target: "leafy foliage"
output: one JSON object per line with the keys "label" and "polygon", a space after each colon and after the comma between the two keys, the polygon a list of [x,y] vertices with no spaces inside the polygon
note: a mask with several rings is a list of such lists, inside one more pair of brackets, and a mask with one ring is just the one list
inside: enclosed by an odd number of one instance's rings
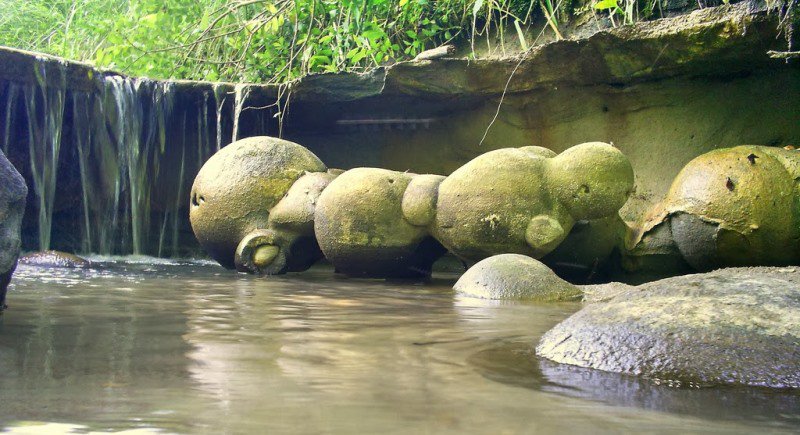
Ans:
{"label": "leafy foliage", "polygon": [[49,53],[133,74],[153,77],[240,81],[286,81],[307,73],[341,71],[359,71],[378,65],[413,57],[422,51],[458,39],[484,37],[489,41],[497,38],[505,28],[529,24],[538,2],[523,0],[234,0],[0,0],[0,44]]}

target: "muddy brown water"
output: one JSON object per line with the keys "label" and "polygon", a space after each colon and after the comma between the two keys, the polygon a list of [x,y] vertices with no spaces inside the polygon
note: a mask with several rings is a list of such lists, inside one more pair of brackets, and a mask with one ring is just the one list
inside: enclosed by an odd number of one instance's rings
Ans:
{"label": "muddy brown water", "polygon": [[653,433],[739,433],[800,431],[800,394],[741,388],[690,389],[659,385],[655,382],[555,364],[537,359],[532,350],[541,334],[581,307],[580,303],[540,304],[484,301],[459,297],[450,289],[456,275],[439,275],[429,283],[348,279],[323,266],[301,274],[264,278],[229,272],[209,262],[128,258],[102,259],[89,269],[54,269],[20,266],[9,294],[10,309],[0,317],[0,429],[12,433],[76,433],[99,432],[166,433],[594,433],[644,432]]}

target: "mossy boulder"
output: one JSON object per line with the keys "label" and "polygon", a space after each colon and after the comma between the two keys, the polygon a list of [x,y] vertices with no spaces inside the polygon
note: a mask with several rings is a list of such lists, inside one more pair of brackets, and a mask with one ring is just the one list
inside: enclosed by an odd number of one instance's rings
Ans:
{"label": "mossy boulder", "polygon": [[[345,172],[327,186],[320,196],[316,208],[314,226],[317,239],[324,255],[340,272],[357,276],[390,277],[411,277],[428,276],[434,261],[444,254],[445,249],[429,235],[426,227],[412,224],[404,216],[403,209],[404,197],[408,188],[419,175],[374,168],[356,168]],[[412,207],[413,210],[420,211],[419,218],[425,219],[424,207]],[[421,191],[431,191],[422,185]]]}
{"label": "mossy boulder", "polygon": [[582,298],[582,291],[577,287],[561,279],[545,265],[537,260],[527,256],[518,254],[502,254],[487,258],[477,263],[464,273],[454,286],[454,290],[462,295],[484,299],[537,301],[544,302],[574,300]]}
{"label": "mossy boulder", "polygon": [[704,386],[730,384],[783,388],[800,388],[800,267],[782,268],[744,268],[722,269],[714,272],[670,278],[630,288],[623,288],[607,301],[590,304],[545,334],[536,349],[536,353],[555,362],[648,378],[685,386]]}
{"label": "mossy boulder", "polygon": [[607,218],[616,215],[626,201],[633,186],[633,171],[630,163],[622,153],[611,145],[598,142],[575,145],[559,155],[540,147],[507,148],[488,152],[474,159],[455,171],[439,185],[435,220],[431,226],[431,233],[445,246],[458,256],[468,261],[477,261],[496,254],[515,253],[541,258],[552,251],[566,238],[576,221]]}
{"label": "mossy boulder", "polygon": [[302,270],[322,256],[314,239],[312,220],[314,205],[319,194],[336,174],[327,172],[327,167],[312,153],[300,145],[284,140],[265,136],[242,139],[229,145],[218,152],[205,163],[196,177],[191,193],[190,220],[197,239],[210,255],[224,267],[263,273],[280,273],[292,270]]}
{"label": "mossy boulder", "polygon": [[728,266],[767,265],[786,265],[800,263],[800,209],[798,205],[800,198],[800,152],[765,146],[740,146],[715,150],[697,157],[685,166],[674,180],[665,199],[650,211],[629,241],[631,257],[642,257],[646,254],[662,252],[677,255],[695,270],[702,271]]}

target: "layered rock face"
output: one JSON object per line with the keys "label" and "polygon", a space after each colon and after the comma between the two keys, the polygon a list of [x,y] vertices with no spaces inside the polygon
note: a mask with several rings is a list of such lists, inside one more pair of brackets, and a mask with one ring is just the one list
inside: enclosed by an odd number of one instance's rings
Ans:
{"label": "layered rock face", "polygon": [[18,260],[21,245],[20,230],[25,209],[27,190],[24,179],[9,161],[1,151],[0,153],[0,313],[5,306],[6,293]]}

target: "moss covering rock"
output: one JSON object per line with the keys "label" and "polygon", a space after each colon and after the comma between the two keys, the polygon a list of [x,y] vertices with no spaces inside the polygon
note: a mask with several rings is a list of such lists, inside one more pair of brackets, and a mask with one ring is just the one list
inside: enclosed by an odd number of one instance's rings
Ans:
{"label": "moss covering rock", "polygon": [[[311,152],[296,143],[270,137],[251,137],[233,143],[219,151],[206,162],[197,175],[191,193],[190,218],[193,230],[199,242],[212,257],[225,267],[263,273],[280,273],[289,270],[302,270],[322,256],[315,242],[310,219],[317,196],[336,174],[327,173],[327,167]],[[266,243],[279,249],[273,255],[264,255],[265,251],[258,248]],[[250,256],[259,253],[257,262]],[[296,188],[292,189],[296,182],[301,182]],[[274,208],[276,216],[270,216]]]}
{"label": "moss covering rock", "polygon": [[477,263],[464,273],[453,287],[461,295],[485,299],[538,301],[545,302],[573,300],[582,298],[582,291],[577,287],[561,279],[544,264],[530,257],[518,254],[502,254],[487,258]]}
{"label": "moss covering rock", "polygon": [[[339,271],[350,275],[384,277],[416,277],[429,275],[433,262],[445,253],[445,249],[429,235],[425,227],[415,225],[404,218],[403,205],[407,189],[418,175],[375,168],[357,168],[344,172],[321,193],[317,204],[314,221],[316,237],[325,256]],[[407,210],[422,210],[425,208],[413,206]],[[419,214],[422,221],[428,211],[424,211]],[[422,186],[421,191],[430,190]]]}
{"label": "moss covering rock", "polygon": [[536,349],[538,355],[560,363],[644,377],[686,386],[703,386],[723,384],[734,384],[780,388],[800,388],[800,267],[781,268],[737,268],[665,279],[635,287],[615,286],[612,292],[593,292],[613,295],[607,301],[590,304],[545,334]]}
{"label": "moss covering rock", "polygon": [[436,215],[430,231],[445,246],[458,256],[469,261],[477,261],[496,254],[515,253],[540,258],[551,252],[566,238],[577,220],[598,219],[614,216],[624,204],[633,186],[633,170],[627,158],[610,144],[593,142],[574,146],[555,157],[551,151],[536,147],[509,148],[488,152],[472,160],[448,176],[439,186]]}
{"label": "moss covering rock", "polygon": [[703,271],[726,266],[769,265],[786,265],[800,263],[800,245],[796,244],[800,236],[800,187],[797,182],[800,177],[800,152],[765,146],[741,146],[711,151],[696,158],[687,164],[674,180],[665,199],[651,210],[629,241],[632,258],[661,253],[677,256],[696,270]]}

